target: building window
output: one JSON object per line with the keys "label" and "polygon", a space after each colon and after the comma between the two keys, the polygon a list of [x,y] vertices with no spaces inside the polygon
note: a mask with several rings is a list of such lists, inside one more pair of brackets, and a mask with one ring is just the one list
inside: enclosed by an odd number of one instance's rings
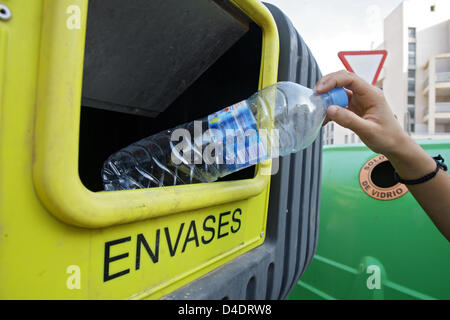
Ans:
{"label": "building window", "polygon": [[430,7],[430,11],[433,12],[435,11],[435,5],[431,5]]}
{"label": "building window", "polygon": [[348,142],[348,135],[345,135],[344,138],[344,143],[347,144]]}
{"label": "building window", "polygon": [[409,66],[415,66],[416,62],[416,57],[415,52],[409,52],[409,57],[407,58],[409,58],[408,62]]}
{"label": "building window", "polygon": [[408,107],[408,113],[410,117],[410,119],[414,121],[415,115],[415,108],[413,107]]}
{"label": "building window", "polygon": [[408,73],[408,105],[413,107],[409,111],[406,118],[407,122],[405,127],[409,133],[413,131],[413,127],[411,124],[411,121],[415,117],[410,115],[414,114],[415,98],[415,85],[416,73],[415,69],[416,61],[416,28],[408,28],[409,41],[408,46],[408,62],[409,66]]}
{"label": "building window", "polygon": [[404,126],[405,130],[409,133],[414,133],[415,131],[415,125],[414,127],[415,121],[415,111],[414,107],[408,107],[408,109],[404,117]]}
{"label": "building window", "polygon": [[415,90],[415,80],[413,79],[408,79],[408,91],[410,92],[414,92]]}

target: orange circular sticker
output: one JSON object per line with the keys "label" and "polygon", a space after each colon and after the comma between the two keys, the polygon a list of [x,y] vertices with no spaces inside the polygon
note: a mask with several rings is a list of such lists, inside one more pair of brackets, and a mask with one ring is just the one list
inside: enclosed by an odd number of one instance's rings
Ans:
{"label": "orange circular sticker", "polygon": [[403,184],[394,182],[393,177],[393,173],[394,171],[387,158],[383,155],[377,155],[364,164],[360,171],[359,180],[361,187],[366,194],[373,198],[380,200],[393,200],[402,196],[408,192],[407,187]]}

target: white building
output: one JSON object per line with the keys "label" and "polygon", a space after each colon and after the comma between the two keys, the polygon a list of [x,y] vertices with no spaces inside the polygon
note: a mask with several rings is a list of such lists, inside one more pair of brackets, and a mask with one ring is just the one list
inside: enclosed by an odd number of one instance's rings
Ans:
{"label": "white building", "polygon": [[[431,139],[450,138],[450,0],[405,0],[384,19],[384,42],[376,49],[384,49],[389,52],[383,68],[376,85],[383,89],[387,100],[402,127],[415,139],[427,138]],[[333,132],[328,132],[328,138],[324,138],[324,143],[329,144],[332,135],[334,144],[359,142],[358,137],[353,137],[352,132],[335,124]],[[326,125],[324,132],[332,130]]]}
{"label": "white building", "polygon": [[324,126],[323,131],[323,145],[342,144],[348,144],[357,143],[361,142],[360,138],[352,131],[341,126],[333,122],[329,122],[328,124]]}

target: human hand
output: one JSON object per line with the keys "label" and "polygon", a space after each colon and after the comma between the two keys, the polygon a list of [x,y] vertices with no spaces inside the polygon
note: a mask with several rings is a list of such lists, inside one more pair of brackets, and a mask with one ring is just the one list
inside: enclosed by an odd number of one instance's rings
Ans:
{"label": "human hand", "polygon": [[345,87],[349,97],[349,103],[348,108],[343,108],[336,106],[330,106],[327,110],[327,117],[324,123],[325,124],[329,121],[334,121],[340,125],[355,132],[366,145],[375,152],[388,156],[393,153],[398,149],[399,144],[410,139],[399,125],[384,97],[382,90],[371,85],[355,74],[345,71],[339,71],[322,77],[317,83],[314,89],[319,94],[324,93],[336,87]]}

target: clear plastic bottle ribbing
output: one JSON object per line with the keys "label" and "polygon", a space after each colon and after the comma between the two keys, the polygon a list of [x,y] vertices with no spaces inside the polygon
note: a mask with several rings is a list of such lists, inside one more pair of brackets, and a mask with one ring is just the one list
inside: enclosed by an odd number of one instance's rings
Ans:
{"label": "clear plastic bottle ribbing", "polygon": [[[102,171],[103,188],[108,191],[146,188],[217,181],[217,179],[271,157],[288,155],[306,148],[316,139],[326,115],[326,108],[333,103],[343,107],[347,104],[345,91],[341,88],[335,89],[342,91],[319,95],[312,90],[292,82],[280,82],[255,93],[247,99],[196,122],[186,123],[170,130],[166,130],[136,142],[112,155],[105,161]],[[253,128],[257,130],[257,137],[248,143],[243,150],[237,150],[218,137],[217,132],[225,136],[225,131],[231,127],[237,136]],[[177,145],[172,136],[177,129],[184,129],[192,138],[191,142],[185,143],[182,153],[192,154],[189,161],[182,157],[180,152],[172,152]],[[222,156],[222,161],[204,161],[205,150],[213,150],[212,155],[218,159]],[[214,154],[214,148],[219,140],[223,143],[223,154]],[[259,146],[257,157],[251,155],[255,143]],[[226,150],[236,150],[236,154],[229,156]],[[253,161],[236,161],[240,156]],[[207,132],[214,127],[216,134]],[[200,127],[202,134],[198,135]]]}

